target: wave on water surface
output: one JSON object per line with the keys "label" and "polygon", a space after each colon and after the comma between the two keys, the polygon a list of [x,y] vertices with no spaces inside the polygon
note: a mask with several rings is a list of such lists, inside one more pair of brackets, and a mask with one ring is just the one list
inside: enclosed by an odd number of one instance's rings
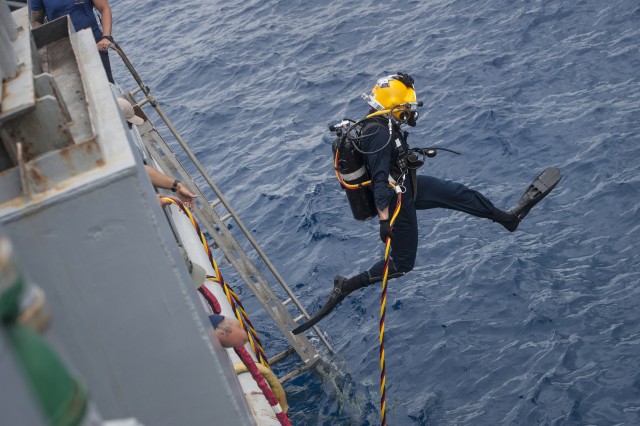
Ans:
{"label": "wave on water surface", "polygon": [[[342,3],[335,1],[228,2],[193,0],[176,3],[124,0],[113,3],[114,34],[192,148],[307,309],[313,312],[324,302],[335,274],[350,275],[367,268],[382,255],[375,223],[353,221],[347,202],[333,174],[328,124],[367,113],[360,96],[381,76],[401,70],[413,74],[423,109],[408,141],[414,146],[443,146],[463,152],[462,157],[442,153],[427,162],[419,172],[462,182],[485,193],[498,207],[509,208],[544,167],[559,166],[564,177],[553,193],[531,212],[513,235],[498,225],[449,210],[419,212],[420,237],[417,267],[405,277],[389,282],[386,328],[387,418],[392,425],[589,424],[640,424],[640,312],[638,308],[640,272],[640,53],[640,7],[636,1],[527,2],[451,0]],[[327,394],[321,378],[308,372],[285,384],[294,425],[370,425],[379,423],[378,318],[380,288],[376,286],[352,294],[320,325],[337,350],[336,361],[343,365],[342,396]],[[270,338],[267,351],[272,355],[286,348],[274,327],[258,314],[259,332]],[[249,311],[259,311],[258,303],[246,291],[242,298]],[[123,70],[115,66],[117,80],[126,81]]]}

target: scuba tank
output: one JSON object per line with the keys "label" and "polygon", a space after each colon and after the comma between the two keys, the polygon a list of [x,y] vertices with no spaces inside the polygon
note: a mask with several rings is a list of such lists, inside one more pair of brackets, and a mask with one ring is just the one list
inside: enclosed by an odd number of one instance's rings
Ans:
{"label": "scuba tank", "polygon": [[329,126],[330,130],[336,133],[337,136],[332,145],[334,157],[334,165],[337,177],[345,191],[354,219],[363,221],[377,216],[377,211],[371,187],[371,181],[369,173],[365,165],[363,155],[354,147],[354,143],[348,136],[349,121],[345,120],[337,125]]}
{"label": "scuba tank", "polygon": [[[336,133],[336,138],[333,142],[332,146],[336,176],[345,191],[354,219],[363,221],[377,216],[378,212],[375,203],[371,183],[371,176],[365,165],[364,156],[380,151],[383,147],[373,152],[365,152],[357,146],[358,140],[362,138],[364,120],[356,121],[345,119],[336,125],[330,125],[329,130]],[[425,157],[435,157],[437,150],[443,150],[460,155],[455,151],[444,148],[410,148],[406,143],[407,133],[395,138],[397,156],[390,170],[391,174],[400,176],[407,173],[411,180],[414,197],[417,192],[417,181],[416,170],[424,164]],[[392,131],[391,121],[389,125],[390,133],[387,143],[391,143],[393,136],[398,134]]]}

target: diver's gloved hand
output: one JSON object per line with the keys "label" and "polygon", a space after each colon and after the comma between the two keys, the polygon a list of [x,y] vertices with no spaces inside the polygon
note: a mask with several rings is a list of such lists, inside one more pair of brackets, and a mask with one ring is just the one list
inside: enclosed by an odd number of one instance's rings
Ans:
{"label": "diver's gloved hand", "polygon": [[381,220],[379,221],[380,227],[380,237],[382,241],[382,242],[386,244],[387,237],[392,237],[393,235],[393,230],[390,224],[390,219],[384,219],[386,220]]}

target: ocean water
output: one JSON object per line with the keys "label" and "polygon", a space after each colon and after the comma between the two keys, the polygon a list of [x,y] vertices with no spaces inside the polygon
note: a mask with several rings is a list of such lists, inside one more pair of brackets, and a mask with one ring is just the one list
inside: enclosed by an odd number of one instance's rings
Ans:
{"label": "ocean water", "polygon": [[[383,254],[375,222],[355,222],[332,170],[329,125],[346,117],[361,118],[367,109],[359,94],[369,91],[377,78],[400,70],[414,75],[419,100],[424,102],[417,128],[410,129],[412,146],[442,146],[462,152],[461,157],[443,153],[428,161],[419,172],[457,181],[484,192],[498,207],[509,208],[544,167],[559,166],[564,177],[556,189],[528,215],[515,234],[494,223],[451,211],[435,210],[419,212],[420,236],[418,260],[412,273],[389,283],[386,326],[387,416],[389,425],[588,425],[640,425],[640,3],[636,0],[566,2],[537,0],[314,1],[245,2],[112,0],[114,35],[201,161],[306,308],[312,313],[323,304],[335,274],[350,275],[366,269]],[[328,380],[310,371],[286,383],[291,419],[295,425],[374,425],[379,423],[378,320],[381,288],[378,284],[351,295],[320,325],[337,352],[330,360],[341,365],[340,393],[333,392]],[[248,291],[238,288],[271,356],[287,347]],[[116,80],[131,81],[112,54]],[[292,358],[275,369],[282,372],[298,365]]]}

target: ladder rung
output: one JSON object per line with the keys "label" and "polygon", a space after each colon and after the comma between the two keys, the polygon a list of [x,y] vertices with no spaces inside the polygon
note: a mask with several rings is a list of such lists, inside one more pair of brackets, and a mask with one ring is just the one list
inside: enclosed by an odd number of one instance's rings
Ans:
{"label": "ladder rung", "polygon": [[[305,365],[309,367],[316,364],[321,357],[312,342],[303,335],[295,337],[289,329],[290,324],[300,323],[309,317],[261,249],[253,239],[251,235],[227,204],[209,177],[201,168],[188,149],[182,144],[181,139],[172,129],[171,123],[164,119],[163,114],[152,98],[145,98],[145,102],[151,102],[192,161],[209,186],[218,196],[210,202],[202,195],[201,202],[195,212],[203,227],[217,244],[223,258],[222,262],[230,264],[253,292],[284,336],[293,350],[299,355]],[[151,124],[151,129],[142,135],[146,146],[151,156],[158,162],[165,173],[180,176],[187,180],[189,175],[166,142]],[[251,260],[253,256],[248,255],[229,230],[227,223],[230,219],[235,221],[249,243],[264,262],[285,291],[289,300],[282,302],[261,273],[259,268]],[[335,352],[318,329],[314,328],[320,340],[331,354]],[[292,313],[285,306],[292,302],[299,308]],[[293,315],[299,315],[298,319],[293,320]],[[226,210],[221,209],[218,205],[222,205]],[[287,377],[293,377],[297,372]]]}
{"label": "ladder rung", "polygon": [[268,364],[272,366],[288,357],[290,355],[294,353],[295,353],[295,349],[293,347],[289,347],[288,349],[276,355],[270,359],[268,360]]}
{"label": "ladder rung", "polygon": [[313,363],[306,365],[304,365],[279,378],[280,384],[284,383],[292,378],[309,369],[320,359],[318,357]]}

